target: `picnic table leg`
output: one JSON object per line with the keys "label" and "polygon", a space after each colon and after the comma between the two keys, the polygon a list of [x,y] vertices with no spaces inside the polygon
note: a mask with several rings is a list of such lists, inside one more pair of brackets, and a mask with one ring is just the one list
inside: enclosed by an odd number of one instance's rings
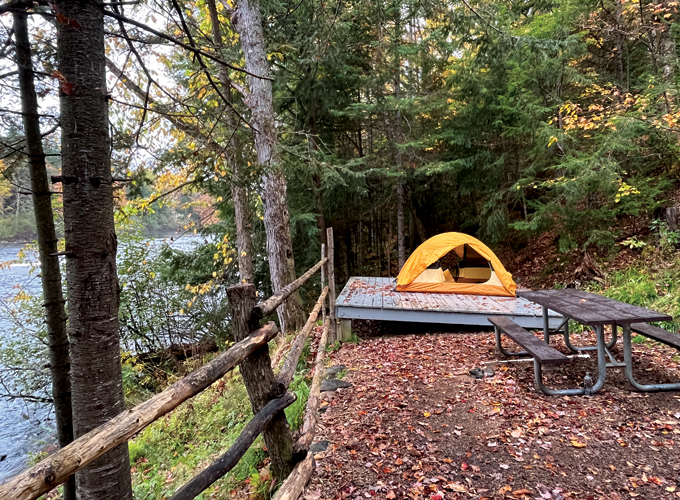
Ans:
{"label": "picnic table leg", "polygon": [[562,324],[552,333],[550,332],[549,325],[549,316],[547,307],[543,307],[543,323],[544,341],[549,344],[550,335],[556,335],[561,333],[558,330],[562,329],[561,335],[563,336],[565,344],[571,351],[576,353],[584,351],[592,351],[597,349],[597,346],[583,347],[577,347],[571,344],[570,338],[569,319],[565,318]]}
{"label": "picnic table leg", "polygon": [[519,356],[528,355],[529,353],[525,351],[514,352],[510,352],[506,350],[502,347],[501,340],[501,334],[500,330],[496,327],[494,327],[495,341],[496,339],[496,346],[498,350],[502,355],[510,357],[513,356]]}
{"label": "picnic table leg", "polygon": [[623,326],[623,347],[624,353],[625,373],[628,380],[635,390],[646,392],[654,392],[672,390],[680,390],[680,383],[648,384],[641,384],[636,381],[633,376],[632,355],[631,328],[629,324]]}
{"label": "picnic table leg", "polygon": [[[606,379],[606,361],[604,333],[604,326],[597,326],[597,332],[598,342],[597,346],[598,354],[598,378],[592,389],[591,393],[596,393],[603,387]],[[586,394],[585,388],[569,389],[550,389],[543,384],[542,377],[542,365],[534,358],[534,366],[535,384],[541,391],[548,395],[581,395]]]}
{"label": "picnic table leg", "polygon": [[618,337],[618,332],[616,323],[611,325],[612,333],[612,337],[610,341],[607,345],[607,349],[612,349],[615,345],[617,341]]}
{"label": "picnic table leg", "polygon": [[564,325],[563,335],[565,343],[568,349],[575,353],[587,351],[593,351],[597,350],[597,346],[582,347],[578,347],[573,345],[570,340],[570,333],[568,321]]}

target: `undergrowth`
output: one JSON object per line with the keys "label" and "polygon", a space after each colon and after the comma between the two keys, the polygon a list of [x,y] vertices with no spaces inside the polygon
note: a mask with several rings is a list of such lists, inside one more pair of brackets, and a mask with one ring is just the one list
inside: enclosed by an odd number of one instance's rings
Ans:
{"label": "undergrowth", "polygon": [[[155,422],[129,442],[133,487],[136,500],[151,500],[168,497],[199,472],[223,454],[236,439],[252,416],[249,400],[238,369],[232,372],[197,396],[184,403],[168,415]],[[197,498],[202,500],[231,498],[232,490],[243,490],[247,485],[250,499],[269,498],[271,483],[262,436],[259,436],[248,451],[232,471],[209,488]],[[297,401],[284,411],[293,431],[301,425],[309,390],[306,378],[307,373],[306,358],[309,351],[306,347],[289,390],[297,395]]]}
{"label": "undergrowth", "polygon": [[680,329],[680,256],[674,255],[670,258],[656,258],[642,259],[635,264],[623,270],[614,272],[607,275],[603,284],[593,284],[589,287],[590,291],[604,295],[613,299],[665,313],[679,319],[658,324],[663,328],[676,332]]}

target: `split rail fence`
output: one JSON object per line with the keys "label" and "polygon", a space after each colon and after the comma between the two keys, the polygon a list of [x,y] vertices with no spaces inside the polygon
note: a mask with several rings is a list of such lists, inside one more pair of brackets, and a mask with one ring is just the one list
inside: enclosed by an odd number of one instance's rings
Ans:
{"label": "split rail fence", "polygon": [[[126,442],[147,426],[198,394],[239,365],[253,409],[254,416],[230,448],[222,456],[180,488],[169,500],[186,500],[194,498],[227,473],[236,465],[259,435],[263,433],[274,467],[275,461],[287,456],[287,465],[295,463],[273,500],[295,500],[311,476],[314,466],[312,454],[308,453],[316,432],[321,380],[323,375],[326,344],[336,341],[337,321],[334,315],[335,293],[333,231],[330,227],[327,231],[328,252],[323,244],[321,260],[296,280],[264,301],[257,304],[255,286],[250,284],[237,285],[226,289],[231,311],[231,323],[236,343],[217,357],[145,402],[109,420],[0,486],[0,500],[33,500],[50,491],[67,480],[72,475],[112,449]],[[304,326],[292,342],[286,359],[280,371],[274,375],[268,344],[279,332],[273,321],[261,326],[259,321],[273,312],[315,274],[321,271],[321,293]],[[323,331],[316,356],[313,379],[305,410],[302,429],[291,450],[275,450],[282,425],[288,427],[283,410],[296,400],[296,395],[287,392],[303,349],[321,313],[323,320]],[[324,306],[328,298],[329,315]]]}

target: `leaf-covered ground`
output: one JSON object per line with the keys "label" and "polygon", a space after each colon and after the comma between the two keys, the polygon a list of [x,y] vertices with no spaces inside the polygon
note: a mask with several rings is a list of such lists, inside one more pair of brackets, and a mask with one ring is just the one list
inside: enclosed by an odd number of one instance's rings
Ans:
{"label": "leaf-covered ground", "polygon": [[[352,388],[326,394],[318,440],[329,440],[328,450],[317,455],[317,473],[306,489],[306,500],[329,499],[404,498],[440,500],[446,498],[573,498],[617,500],[623,498],[680,498],[680,393],[639,394],[632,391],[621,370],[609,369],[604,390],[592,397],[549,397],[534,389],[532,363],[522,362],[499,363],[491,333],[467,333],[383,335],[365,339],[358,344],[347,344],[332,355],[332,363],[346,364]],[[657,344],[635,343],[635,371],[640,382],[663,382],[679,378],[676,351]],[[568,368],[547,373],[546,380],[554,388],[580,385],[586,370],[596,373],[596,358],[576,358]],[[469,369],[489,363],[495,368],[495,376],[477,381],[468,376]],[[595,343],[592,332],[573,336],[576,346]],[[620,340],[614,351],[621,357]]]}

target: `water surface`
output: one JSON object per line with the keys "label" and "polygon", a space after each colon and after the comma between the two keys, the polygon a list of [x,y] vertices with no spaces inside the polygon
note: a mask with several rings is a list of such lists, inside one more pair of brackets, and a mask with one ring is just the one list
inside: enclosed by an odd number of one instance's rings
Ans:
{"label": "water surface", "polygon": [[[30,454],[52,449],[56,446],[54,415],[51,407],[19,400],[10,401],[0,398],[0,483],[26,468],[29,460]],[[19,286],[33,294],[41,294],[41,281],[36,269],[31,275],[30,271],[34,266],[29,263],[20,263],[0,270],[0,300],[5,300],[15,295]],[[17,261],[17,255],[24,245],[19,243],[0,243],[0,262]],[[182,238],[172,243],[173,248],[185,250],[201,242],[202,238],[192,236]],[[12,334],[12,324],[8,321],[6,311],[0,309],[0,336],[6,337]],[[155,247],[160,247],[168,239],[164,238],[155,238],[150,240]]]}

